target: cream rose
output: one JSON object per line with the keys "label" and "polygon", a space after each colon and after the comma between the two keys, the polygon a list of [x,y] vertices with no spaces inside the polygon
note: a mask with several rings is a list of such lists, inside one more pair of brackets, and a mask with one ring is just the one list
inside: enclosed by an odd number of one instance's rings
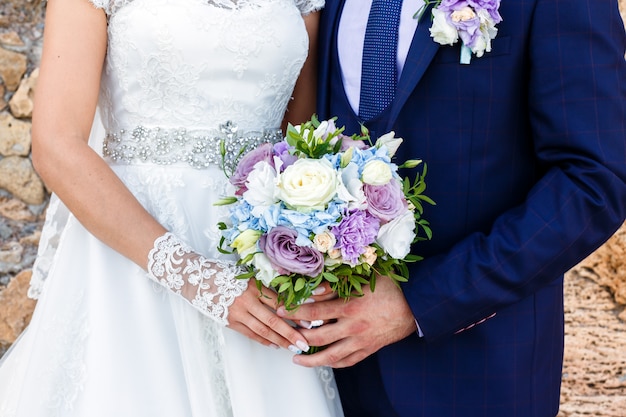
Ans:
{"label": "cream rose", "polygon": [[476,16],[475,12],[473,11],[471,7],[467,6],[464,7],[451,13],[450,18],[455,22],[462,22],[470,20],[475,18]]}
{"label": "cream rose", "polygon": [[322,208],[335,197],[337,192],[338,182],[337,174],[328,160],[324,159],[299,159],[293,164],[287,167],[282,174],[278,177],[277,192],[277,197],[296,210],[303,211],[307,211],[318,208]]}
{"label": "cream rose", "polygon": [[392,172],[389,164],[381,160],[375,160],[368,161],[363,168],[362,177],[363,183],[371,185],[375,185],[379,186],[387,184],[391,180],[392,176]]}
{"label": "cream rose", "polygon": [[370,266],[373,265],[377,258],[377,256],[375,248],[371,246],[366,246],[365,251],[361,256],[362,261]]}
{"label": "cream rose", "polygon": [[381,226],[376,241],[383,250],[395,259],[403,259],[409,253],[411,244],[415,236],[415,218],[412,212],[408,210],[401,215],[397,217],[392,221]]}
{"label": "cream rose", "polygon": [[334,267],[343,263],[342,257],[340,249],[332,249],[327,252],[328,256],[325,257],[324,262],[325,266],[330,268]]}
{"label": "cream rose", "polygon": [[336,243],[336,237],[331,233],[326,231],[315,235],[313,242],[313,247],[322,253],[326,253],[332,249],[333,249]]}

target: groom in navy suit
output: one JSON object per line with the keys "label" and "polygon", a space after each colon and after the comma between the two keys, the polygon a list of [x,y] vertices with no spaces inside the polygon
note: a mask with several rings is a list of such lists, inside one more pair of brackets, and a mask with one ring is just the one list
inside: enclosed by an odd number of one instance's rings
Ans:
{"label": "groom in navy suit", "polygon": [[[338,124],[347,126],[346,133],[356,133],[362,121],[375,137],[391,130],[404,139],[396,159],[422,158],[428,164],[427,193],[438,205],[426,207],[425,217],[430,221],[434,236],[413,249],[426,259],[412,265],[410,280],[399,290],[385,278],[379,278],[375,291],[345,303],[339,299],[302,305],[292,317],[303,320],[325,319],[326,325],[302,332],[312,345],[331,345],[320,353],[293,358],[302,366],[333,365],[347,416],[458,417],[553,417],[558,413],[563,350],[563,274],[614,234],[626,216],[626,39],[616,0],[502,0],[497,34],[482,57],[462,49],[460,40],[452,45],[439,45],[430,35],[432,5],[418,22],[413,16],[423,0],[404,0],[399,22],[386,25],[389,31],[399,28],[396,53],[397,83],[391,102],[378,114],[362,116],[363,47],[371,0],[327,0],[320,25],[319,118],[338,116]],[[378,96],[377,87],[368,87],[370,95]]]}

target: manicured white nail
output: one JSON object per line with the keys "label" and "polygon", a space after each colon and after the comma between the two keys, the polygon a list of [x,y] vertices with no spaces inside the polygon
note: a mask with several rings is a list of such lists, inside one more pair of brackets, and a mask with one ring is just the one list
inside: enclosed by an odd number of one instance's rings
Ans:
{"label": "manicured white nail", "polygon": [[304,304],[314,303],[316,301],[312,298],[308,298],[306,299],[301,303]]}
{"label": "manicured white nail", "polygon": [[309,351],[310,347],[305,342],[301,341],[297,341],[296,344],[302,351],[307,352]]}
{"label": "manicured white nail", "polygon": [[325,287],[317,287],[312,291],[312,295],[320,295],[325,293]]}
{"label": "manicured white nail", "polygon": [[301,354],[302,352],[303,351],[294,345],[290,345],[288,348],[290,351],[296,354]]}
{"label": "manicured white nail", "polygon": [[308,321],[302,320],[300,321],[299,322],[300,326],[307,329],[311,329],[312,327],[312,323]]}
{"label": "manicured white nail", "polygon": [[323,325],[324,323],[324,321],[322,320],[313,320],[310,324],[310,328],[318,327]]}

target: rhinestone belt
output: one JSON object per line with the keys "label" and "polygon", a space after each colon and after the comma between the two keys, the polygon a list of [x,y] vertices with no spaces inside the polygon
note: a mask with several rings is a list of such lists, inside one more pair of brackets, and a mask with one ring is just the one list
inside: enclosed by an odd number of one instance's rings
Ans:
{"label": "rhinestone belt", "polygon": [[181,128],[148,128],[139,126],[130,131],[122,130],[116,133],[106,133],[103,144],[103,157],[112,163],[123,164],[130,164],[138,162],[151,163],[162,165],[185,163],[197,169],[204,169],[214,164],[230,171],[234,170],[238,158],[244,153],[266,142],[277,143],[283,139],[281,129],[267,129],[260,131],[251,131],[241,132],[236,125],[229,121],[221,125],[216,130],[189,130]]}

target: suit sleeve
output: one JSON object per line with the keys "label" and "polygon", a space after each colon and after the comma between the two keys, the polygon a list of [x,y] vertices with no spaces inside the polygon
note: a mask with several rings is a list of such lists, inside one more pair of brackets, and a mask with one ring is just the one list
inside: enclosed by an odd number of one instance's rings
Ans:
{"label": "suit sleeve", "polygon": [[459,330],[527,297],[556,279],[607,240],[624,221],[626,214],[626,66],[624,58],[626,38],[616,1],[573,0],[538,0],[533,15],[527,40],[528,74],[527,82],[530,132],[535,156],[544,173],[521,204],[498,215],[488,233],[473,233],[455,244],[448,252],[422,261],[413,268],[411,279],[402,288],[427,341],[448,337]]}

